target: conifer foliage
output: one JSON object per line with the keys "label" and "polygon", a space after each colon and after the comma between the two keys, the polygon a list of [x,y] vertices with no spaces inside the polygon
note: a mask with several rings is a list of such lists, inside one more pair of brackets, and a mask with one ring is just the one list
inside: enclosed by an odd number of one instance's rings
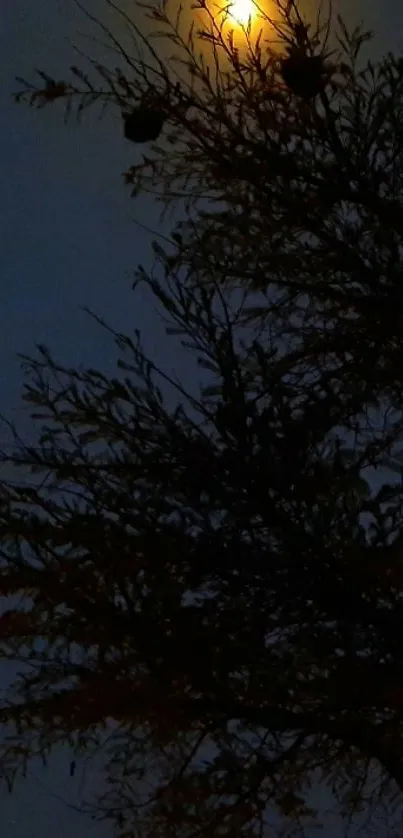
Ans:
{"label": "conifer foliage", "polygon": [[[39,86],[21,80],[17,98],[39,105],[65,100],[68,114],[81,113],[91,104],[114,107],[124,117],[157,109],[161,118],[145,151],[134,147],[135,163],[124,175],[134,197],[151,190],[163,208],[182,212],[168,244],[154,243],[155,270],[138,269],[137,281],[146,283],[169,321],[169,329],[192,354],[207,382],[191,393],[144,354],[140,338],[114,334],[121,356],[115,379],[97,371],[63,368],[43,346],[34,358],[25,358],[26,396],[38,426],[38,445],[28,447],[17,437],[12,461],[22,478],[1,484],[1,594],[16,599],[0,621],[2,658],[20,662],[24,674],[14,681],[0,714],[11,733],[1,753],[3,772],[10,782],[29,757],[68,741],[76,750],[93,748],[108,728],[107,768],[109,789],[100,802],[100,813],[114,820],[121,836],[266,836],[279,827],[290,837],[321,817],[308,797],[313,783],[329,786],[344,817],[389,808],[403,790],[402,549],[403,490],[400,474],[402,427],[402,157],[403,61],[391,54],[372,64],[362,53],[371,35],[323,12],[309,24],[296,2],[275,0],[271,17],[261,9],[258,31],[245,27],[242,45],[202,0],[192,10],[200,25],[164,5],[148,9],[152,33],[146,37],[135,19],[107,0],[134,39],[132,54],[109,32],[120,66],[91,65],[92,76],[74,66],[70,80],[56,82],[43,72]],[[299,88],[292,84],[289,59],[300,62]]]}

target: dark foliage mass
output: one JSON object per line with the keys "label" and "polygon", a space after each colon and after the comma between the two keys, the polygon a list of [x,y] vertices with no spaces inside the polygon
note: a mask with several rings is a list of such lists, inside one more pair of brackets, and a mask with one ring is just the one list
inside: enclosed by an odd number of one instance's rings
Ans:
{"label": "dark foliage mass", "polygon": [[[360,809],[374,818],[398,801],[403,789],[402,564],[403,491],[400,470],[403,395],[402,294],[403,62],[391,54],[374,64],[361,56],[370,35],[323,14],[308,28],[294,2],[277,2],[273,20],[261,13],[261,32],[246,27],[241,46],[200,0],[194,24],[164,7],[148,11],[159,39],[146,37],[133,20],[107,0],[134,39],[131,53],[109,32],[120,66],[115,70],[93,62],[94,80],[74,66],[70,82],[56,82],[43,73],[40,87],[23,82],[17,97],[39,105],[65,100],[69,114],[99,103],[132,115],[160,100],[164,118],[145,139],[156,140],[124,175],[134,194],[152,190],[164,209],[174,206],[182,215],[168,242],[154,243],[155,267],[151,274],[140,268],[137,276],[155,295],[172,331],[193,355],[207,382],[190,393],[144,355],[139,338],[114,335],[122,354],[116,377],[61,367],[42,346],[34,359],[24,359],[27,374],[26,395],[39,425],[37,446],[28,448],[19,438],[11,463],[21,466],[21,478],[1,487],[1,590],[5,596],[24,595],[1,618],[1,654],[24,665],[0,712],[10,734],[2,753],[2,772],[11,779],[29,757],[67,741],[77,750],[95,748],[107,729],[110,736],[106,757],[109,788],[100,802],[100,813],[113,819],[122,835],[226,838],[298,833],[320,817],[309,796],[312,783],[327,784],[348,824]],[[300,89],[293,88],[288,58],[300,60]],[[391,834],[377,823],[377,835]]]}

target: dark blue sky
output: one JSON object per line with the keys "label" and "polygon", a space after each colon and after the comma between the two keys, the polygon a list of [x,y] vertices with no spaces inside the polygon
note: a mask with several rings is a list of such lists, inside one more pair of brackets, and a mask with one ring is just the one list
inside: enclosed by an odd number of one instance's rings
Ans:
{"label": "dark blue sky", "polygon": [[[32,352],[35,342],[48,344],[56,356],[70,364],[89,363],[105,370],[114,370],[114,349],[109,337],[80,310],[81,305],[90,307],[113,326],[128,333],[140,326],[147,347],[170,368],[174,366],[188,384],[192,380],[191,363],[167,346],[150,299],[133,297],[130,275],[138,262],[150,260],[149,241],[130,219],[132,214],[151,227],[158,227],[158,217],[150,200],[132,201],[120,175],[136,159],[131,146],[122,140],[120,122],[110,114],[99,121],[96,113],[86,115],[82,124],[64,124],[62,111],[54,107],[38,111],[12,102],[15,75],[30,77],[37,66],[62,79],[70,63],[78,63],[71,46],[79,31],[90,31],[71,0],[15,0],[3,4],[0,23],[0,53],[4,61],[0,81],[2,124],[0,152],[0,179],[3,211],[0,226],[0,412],[14,419],[29,433],[26,411],[20,404],[21,378],[16,352]],[[50,769],[34,768],[30,779],[20,784],[10,797],[0,788],[1,829],[8,838],[89,838],[110,838],[110,830],[87,820],[50,795],[49,791],[73,802],[81,773],[72,781],[68,776],[68,755],[56,755]],[[402,49],[403,9],[399,0],[363,0],[354,3],[355,11],[377,29],[379,50]],[[12,674],[0,663],[0,690]],[[99,15],[103,4],[88,2]],[[7,440],[6,433],[0,430],[0,449]],[[87,768],[87,790],[91,783],[91,768]],[[344,9],[352,4],[344,0]]]}

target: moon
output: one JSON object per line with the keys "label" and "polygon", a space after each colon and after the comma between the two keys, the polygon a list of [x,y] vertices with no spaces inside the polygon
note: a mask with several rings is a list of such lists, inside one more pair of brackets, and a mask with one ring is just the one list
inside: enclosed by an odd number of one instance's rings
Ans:
{"label": "moon", "polygon": [[248,22],[249,18],[253,17],[254,8],[254,4],[253,0],[234,0],[229,7],[229,16],[238,24],[242,26],[246,26]]}

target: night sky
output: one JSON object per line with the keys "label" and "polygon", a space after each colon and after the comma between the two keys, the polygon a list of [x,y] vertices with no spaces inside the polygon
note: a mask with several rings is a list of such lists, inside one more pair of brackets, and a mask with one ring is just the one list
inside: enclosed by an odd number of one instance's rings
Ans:
{"label": "night sky", "polygon": [[[3,62],[0,85],[2,124],[0,155],[0,179],[3,208],[0,225],[0,413],[17,421],[19,428],[32,437],[26,409],[20,403],[22,377],[16,353],[32,353],[36,342],[48,344],[56,358],[71,365],[89,364],[110,373],[115,371],[114,348],[111,338],[80,309],[85,305],[107,320],[110,325],[128,334],[140,327],[146,348],[169,369],[174,367],[186,385],[194,384],[192,363],[169,343],[169,350],[151,298],[132,295],[131,278],[137,263],[150,264],[149,236],[137,228],[130,215],[151,227],[161,229],[152,200],[131,200],[129,190],[124,187],[121,173],[136,160],[136,153],[123,139],[118,117],[107,113],[100,122],[97,112],[88,112],[80,126],[73,120],[64,125],[62,107],[37,110],[13,103],[12,94],[18,87],[15,75],[32,78],[34,68],[44,69],[57,78],[66,78],[69,64],[80,63],[71,46],[74,41],[93,54],[94,48],[77,37],[80,32],[91,33],[88,23],[70,0],[15,0],[3,3],[0,21],[0,43]],[[69,754],[56,755],[47,770],[35,765],[26,780],[19,783],[11,796],[0,788],[1,833],[10,838],[88,838],[111,838],[111,828],[93,823],[67,806],[61,799],[76,804],[84,766],[79,764],[76,778],[69,778]],[[378,31],[377,52],[403,49],[403,10],[400,0],[363,0],[353,3],[344,0],[343,8],[354,5],[355,14]],[[85,794],[99,781],[94,763],[85,766]],[[0,689],[4,689],[12,673],[4,663],[0,667]],[[0,448],[7,447],[7,431],[0,428]],[[86,2],[102,16],[103,3]],[[125,9],[130,10],[129,0],[125,0]]]}

